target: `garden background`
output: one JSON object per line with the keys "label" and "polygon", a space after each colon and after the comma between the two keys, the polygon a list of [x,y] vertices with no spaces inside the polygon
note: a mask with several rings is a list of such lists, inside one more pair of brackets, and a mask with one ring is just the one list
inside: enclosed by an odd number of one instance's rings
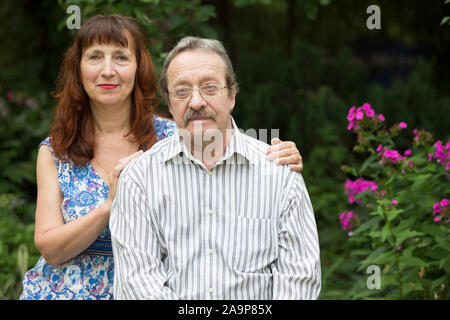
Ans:
{"label": "garden background", "polygon": [[[233,116],[242,129],[279,129],[281,139],[295,141],[305,161],[303,174],[315,212],[319,232],[323,281],[320,299],[410,298],[415,299],[449,299],[449,231],[447,201],[450,196],[448,166],[450,129],[450,58],[450,7],[449,0],[418,1],[332,0],[222,0],[218,1],[146,0],[125,1],[57,0],[2,0],[0,8],[0,299],[17,299],[21,291],[21,277],[40,258],[33,242],[36,191],[35,166],[38,144],[47,136],[55,103],[51,96],[64,51],[71,41],[74,32],[66,27],[67,7],[74,3],[81,8],[82,20],[94,14],[117,13],[135,17],[140,21],[150,40],[150,51],[159,71],[167,51],[185,34],[216,38],[224,42],[234,64],[240,88]],[[368,30],[366,23],[370,15],[365,10],[374,3],[381,9],[381,29]],[[380,266],[381,283],[371,278],[370,265]],[[157,111],[168,116],[166,105],[160,104]]]}

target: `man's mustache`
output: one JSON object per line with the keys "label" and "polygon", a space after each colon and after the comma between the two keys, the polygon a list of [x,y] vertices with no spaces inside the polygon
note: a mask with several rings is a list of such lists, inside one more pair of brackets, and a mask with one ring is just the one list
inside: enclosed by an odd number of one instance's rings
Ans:
{"label": "man's mustache", "polygon": [[184,116],[184,126],[187,126],[188,123],[191,119],[196,118],[209,118],[215,121],[216,119],[216,114],[213,110],[209,109],[210,110],[203,108],[198,110],[194,110],[190,108],[191,109],[188,109]]}

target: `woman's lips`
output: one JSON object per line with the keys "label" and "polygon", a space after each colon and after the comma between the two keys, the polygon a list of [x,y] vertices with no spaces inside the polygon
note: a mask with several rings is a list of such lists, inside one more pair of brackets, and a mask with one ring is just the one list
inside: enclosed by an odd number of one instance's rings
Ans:
{"label": "woman's lips", "polygon": [[104,89],[109,90],[114,89],[118,87],[118,85],[110,84],[101,84],[98,86]]}

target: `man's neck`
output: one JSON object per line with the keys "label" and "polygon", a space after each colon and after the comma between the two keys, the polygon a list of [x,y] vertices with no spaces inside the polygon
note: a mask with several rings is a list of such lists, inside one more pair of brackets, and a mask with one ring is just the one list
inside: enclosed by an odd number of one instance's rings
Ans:
{"label": "man's neck", "polygon": [[210,169],[224,156],[233,134],[233,129],[230,127],[225,130],[225,133],[218,130],[208,130],[202,135],[198,138],[194,137],[194,141],[191,141],[190,147],[190,151],[193,156],[204,164],[206,168]]}

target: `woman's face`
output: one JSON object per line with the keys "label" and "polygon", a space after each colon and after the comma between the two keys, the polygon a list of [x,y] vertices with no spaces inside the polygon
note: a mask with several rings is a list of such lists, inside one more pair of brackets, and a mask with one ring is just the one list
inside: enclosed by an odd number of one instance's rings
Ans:
{"label": "woman's face", "polygon": [[[90,99],[91,104],[102,105],[116,105],[131,102],[131,94],[134,87],[137,64],[133,46],[123,47],[113,43],[105,44],[94,43],[83,52],[80,65],[82,82],[85,90]],[[133,41],[128,41],[129,45]]]}

